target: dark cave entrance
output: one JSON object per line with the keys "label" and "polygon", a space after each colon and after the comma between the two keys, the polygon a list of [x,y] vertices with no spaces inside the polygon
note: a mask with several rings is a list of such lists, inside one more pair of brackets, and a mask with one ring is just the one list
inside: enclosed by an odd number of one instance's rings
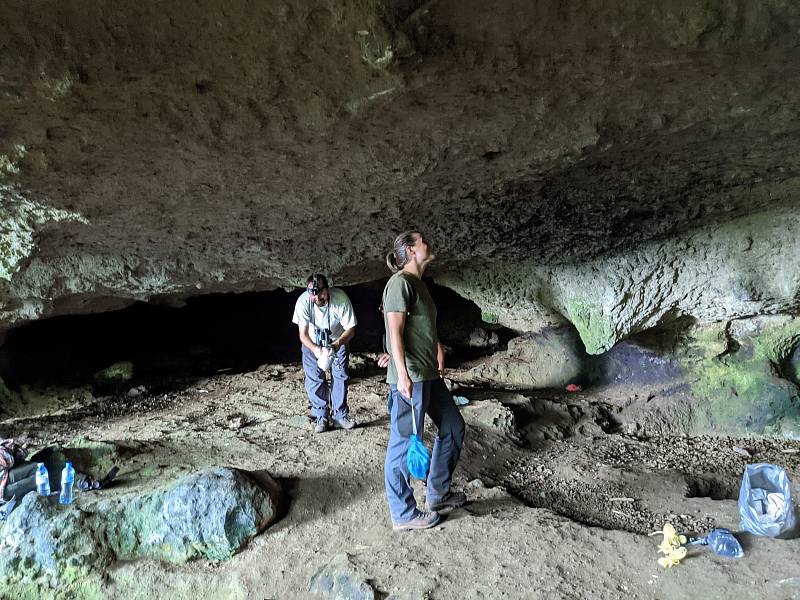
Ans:
{"label": "dark cave entrance", "polygon": [[[251,371],[263,364],[298,362],[300,357],[297,327],[290,321],[296,300],[303,290],[279,291],[215,294],[191,297],[179,303],[170,298],[170,304],[138,302],[122,310],[86,315],[62,316],[41,320],[7,331],[0,352],[0,378],[13,387],[30,383],[82,384],[91,382],[94,374],[119,361],[133,362],[135,380]],[[480,307],[449,289],[427,280],[439,312],[440,339],[451,349],[448,365],[493,351],[504,345],[514,332],[482,322]],[[351,353],[380,352],[383,344],[383,320],[378,308],[386,279],[350,286],[342,286],[352,302],[358,321],[355,337],[350,346]]]}

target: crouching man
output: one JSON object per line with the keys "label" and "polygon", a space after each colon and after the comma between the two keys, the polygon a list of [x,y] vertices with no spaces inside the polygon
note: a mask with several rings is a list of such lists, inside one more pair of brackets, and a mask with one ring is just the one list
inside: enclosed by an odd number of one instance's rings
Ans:
{"label": "crouching man", "polygon": [[[354,337],[356,321],[351,302],[343,290],[329,287],[326,277],[320,273],[308,277],[306,290],[297,300],[292,321],[298,325],[306,390],[312,407],[312,414],[315,419],[314,433],[323,433],[333,424],[344,429],[352,429],[356,424],[349,416],[347,400],[349,354],[347,344]],[[327,382],[326,373],[329,368],[332,374],[332,386]]]}

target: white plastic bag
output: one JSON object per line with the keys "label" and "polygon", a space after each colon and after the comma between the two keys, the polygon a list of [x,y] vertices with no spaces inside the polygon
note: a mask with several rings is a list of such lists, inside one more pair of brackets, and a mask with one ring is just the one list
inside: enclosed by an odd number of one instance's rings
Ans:
{"label": "white plastic bag", "polygon": [[765,463],[746,465],[739,496],[740,526],[742,530],[761,536],[777,537],[795,530],[796,522],[792,501],[790,481],[786,472],[781,466]]}

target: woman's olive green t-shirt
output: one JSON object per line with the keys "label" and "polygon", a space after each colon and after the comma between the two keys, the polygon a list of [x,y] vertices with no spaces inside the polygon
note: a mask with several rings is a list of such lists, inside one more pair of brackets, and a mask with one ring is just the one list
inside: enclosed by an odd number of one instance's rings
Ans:
{"label": "woman's olive green t-shirt", "polygon": [[[436,328],[437,310],[425,283],[413,275],[400,271],[392,276],[386,284],[383,294],[383,304],[388,350],[391,356],[391,342],[387,314],[391,312],[405,312],[406,316],[403,338],[406,358],[406,368],[412,382],[419,382],[438,378],[438,367],[437,356],[438,338]],[[387,381],[390,385],[398,382],[398,373],[392,356],[388,366]]]}

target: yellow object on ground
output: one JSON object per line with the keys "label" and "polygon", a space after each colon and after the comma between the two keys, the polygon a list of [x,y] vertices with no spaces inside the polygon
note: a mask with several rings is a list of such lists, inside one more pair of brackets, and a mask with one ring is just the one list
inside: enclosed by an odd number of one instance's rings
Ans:
{"label": "yellow object on ground", "polygon": [[658,564],[665,568],[669,568],[680,563],[687,553],[687,549],[683,546],[687,541],[686,536],[678,534],[673,525],[666,523],[663,527],[662,531],[654,532],[648,535],[656,535],[660,534],[664,537],[658,547],[659,551],[666,556],[658,559]]}

